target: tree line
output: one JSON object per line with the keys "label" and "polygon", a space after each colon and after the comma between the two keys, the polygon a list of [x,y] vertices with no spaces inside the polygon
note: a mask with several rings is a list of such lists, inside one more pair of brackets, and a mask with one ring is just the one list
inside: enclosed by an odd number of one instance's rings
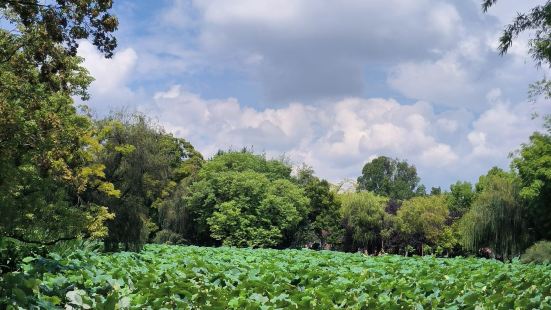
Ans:
{"label": "tree line", "polygon": [[[405,255],[430,254],[445,256],[477,254],[480,249],[489,248],[498,258],[509,259],[518,255],[534,242],[549,238],[550,207],[551,133],[534,133],[513,158],[509,172],[494,166],[474,184],[458,181],[447,190],[433,188],[429,191],[421,184],[415,167],[402,160],[381,156],[365,164],[353,188],[345,190],[316,176],[312,168],[305,165],[295,168],[285,159],[271,159],[247,150],[220,151],[207,160],[186,140],[175,137],[143,115],[118,113],[97,121],[72,111],[73,116],[64,120],[70,125],[85,124],[86,131],[75,130],[65,146],[62,142],[47,144],[49,154],[62,153],[61,159],[74,159],[70,164],[49,159],[47,168],[26,150],[2,158],[2,213],[0,229],[2,236],[28,243],[45,245],[76,238],[94,238],[103,240],[107,251],[138,250],[147,242],[212,246],[295,248],[305,247],[347,251],[360,251],[370,254],[392,253]],[[87,143],[73,145],[82,138]],[[65,126],[62,134],[71,134]],[[50,134],[58,134],[53,127]]]}

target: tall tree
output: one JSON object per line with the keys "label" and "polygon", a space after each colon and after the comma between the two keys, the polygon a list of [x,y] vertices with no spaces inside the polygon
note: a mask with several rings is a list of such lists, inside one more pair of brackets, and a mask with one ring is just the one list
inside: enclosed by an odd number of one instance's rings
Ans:
{"label": "tall tree", "polygon": [[458,181],[450,186],[449,203],[450,214],[453,219],[457,219],[459,218],[470,209],[472,203],[475,197],[475,192],[473,191],[473,187],[471,183]]}
{"label": "tall tree", "polygon": [[188,156],[186,149],[187,142],[172,136],[154,124],[144,116],[139,114],[128,115],[118,114],[98,122],[98,126],[101,133],[101,144],[104,146],[99,158],[99,163],[105,166],[105,177],[112,182],[121,193],[120,197],[109,197],[102,195],[92,197],[103,205],[107,205],[115,215],[115,219],[108,222],[109,234],[105,240],[106,248],[110,250],[117,250],[120,244],[124,245],[125,249],[139,249],[142,244],[147,241],[151,232],[159,228],[156,224],[157,210],[152,207],[157,200],[163,198],[173,189],[183,176],[180,172],[183,168],[184,161]]}
{"label": "tall tree", "polygon": [[[51,77],[66,84],[64,88],[54,87],[42,79],[41,69],[29,58],[29,54],[41,53],[40,45],[31,45],[21,48],[12,32],[0,30],[0,106],[0,192],[0,235],[13,237],[23,241],[52,244],[59,240],[88,235],[102,237],[106,232],[103,222],[111,216],[104,207],[90,203],[84,196],[91,190],[100,191],[107,195],[118,195],[112,184],[105,181],[102,164],[95,163],[96,156],[102,147],[97,140],[93,124],[88,116],[79,113],[73,105],[72,96],[84,96],[91,79],[81,64],[81,59],[63,54],[58,57],[69,69],[64,75]],[[9,50],[9,57],[4,57]]]}
{"label": "tall tree", "polygon": [[551,240],[551,117],[548,117],[546,123],[547,133],[545,134],[536,132],[531,135],[529,143],[523,144],[517,157],[513,159],[512,165],[518,172],[521,182],[520,195],[527,203],[531,219],[531,227],[536,240],[544,239]]}
{"label": "tall tree", "polygon": [[307,166],[303,166],[298,172],[297,180],[304,190],[306,196],[310,201],[307,214],[299,225],[300,228],[297,234],[295,242],[306,243],[312,243],[319,242],[322,249],[328,244],[332,246],[337,246],[342,242],[343,234],[341,223],[340,209],[341,205],[337,198],[335,193],[331,190],[330,184],[325,180],[321,180],[314,175],[314,170]]}
{"label": "tall tree", "polygon": [[362,174],[358,179],[358,189],[371,191],[379,195],[385,196],[394,199],[403,200],[416,196],[416,192],[419,184],[419,178],[415,166],[410,165],[405,161],[401,161],[384,156],[380,156],[365,164],[362,170]]}
{"label": "tall tree", "polygon": [[158,217],[157,224],[161,230],[155,234],[155,242],[162,243],[185,243],[189,242],[192,231],[192,220],[189,207],[186,202],[186,198],[190,193],[190,187],[193,182],[197,180],[198,174],[204,162],[202,155],[197,151],[193,147],[190,143],[182,140],[186,158],[177,172],[181,179],[173,190],[168,190],[164,191],[160,198],[158,198],[152,207],[158,210]]}

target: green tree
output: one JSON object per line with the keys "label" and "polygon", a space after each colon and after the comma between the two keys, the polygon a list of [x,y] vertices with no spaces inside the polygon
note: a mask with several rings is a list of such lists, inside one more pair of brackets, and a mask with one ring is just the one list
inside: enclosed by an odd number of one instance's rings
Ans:
{"label": "green tree", "polygon": [[471,183],[458,181],[450,186],[449,203],[450,214],[453,219],[458,219],[469,210],[473,201],[475,197],[475,192],[473,191],[473,187]]}
{"label": "green tree", "polygon": [[483,186],[476,186],[483,189],[477,195],[470,210],[464,215],[458,223],[463,247],[468,250],[476,251],[483,247],[490,247],[497,255],[507,259],[519,254],[525,248],[528,238],[526,227],[525,209],[519,196],[519,189],[517,177],[510,173],[498,173],[494,170],[489,172],[486,176],[479,178],[484,182]]}
{"label": "green tree", "polygon": [[348,246],[350,251],[358,248],[362,248],[366,249],[370,252],[385,251],[385,242],[389,237],[394,223],[393,216],[385,212],[385,208],[389,198],[378,196],[370,192],[358,192],[356,193],[349,193],[341,194],[342,208],[341,210],[346,232],[352,243]]}
{"label": "green tree", "polygon": [[109,236],[105,239],[106,249],[116,251],[121,243],[127,249],[139,249],[143,243],[147,241],[151,232],[158,229],[156,221],[157,217],[157,210],[152,208],[158,199],[165,199],[183,177],[184,161],[188,156],[186,149],[187,142],[174,137],[155,125],[143,115],[137,114],[130,115],[118,114],[98,122],[103,148],[99,158],[99,163],[105,166],[105,177],[112,182],[121,193],[120,197],[109,197],[105,195],[97,195],[93,197],[98,203],[109,206],[110,210],[116,215],[114,219],[108,222]]}
{"label": "green tree", "polygon": [[441,187],[431,187],[430,195],[441,195],[442,193]]}
{"label": "green tree", "polygon": [[[104,221],[112,216],[105,207],[92,203],[86,199],[87,192],[93,190],[112,196],[120,194],[106,181],[102,165],[94,161],[102,146],[98,143],[93,124],[88,116],[79,113],[73,104],[72,96],[85,96],[87,88],[92,79],[81,65],[81,58],[64,55],[58,58],[70,69],[62,75],[54,75],[52,79],[65,82],[65,88],[55,87],[42,79],[40,68],[29,57],[29,53],[40,53],[40,46],[36,45],[22,47],[17,43],[16,35],[8,31],[0,30],[0,79],[0,235],[15,238],[21,241],[48,244],[81,236],[103,237],[106,233]],[[9,57],[5,57],[6,51],[10,51]]]}
{"label": "green tree", "polygon": [[424,253],[424,245],[427,244],[432,246],[437,244],[442,237],[449,214],[446,198],[444,195],[433,195],[435,196],[415,197],[404,202],[402,206],[397,213],[397,219],[399,228],[401,233],[408,238],[408,244],[419,249],[422,256]]}
{"label": "green tree", "polygon": [[10,61],[16,54],[28,64],[33,65],[38,71],[37,78],[46,85],[56,91],[63,90],[71,87],[71,82],[68,78],[74,69],[74,65],[68,56],[76,56],[79,40],[88,39],[107,57],[111,57],[116,46],[116,40],[112,33],[117,29],[118,23],[117,18],[109,12],[112,5],[112,0],[57,0],[49,1],[27,0],[0,0],[0,24],[5,30],[0,31],[10,34],[7,40],[9,44],[0,44],[0,62]]}
{"label": "green tree", "polygon": [[365,164],[362,170],[362,174],[358,179],[358,190],[364,190],[371,191],[378,195],[385,196],[392,199],[403,200],[416,196],[416,191],[418,187],[419,179],[415,166],[411,166],[405,161],[400,161],[397,159],[392,159],[384,156],[380,156]]}
{"label": "green tree", "polygon": [[309,166],[305,166],[298,170],[297,181],[303,188],[306,196],[310,202],[307,215],[300,224],[300,228],[295,237],[302,244],[310,242],[311,243],[319,242],[322,249],[325,248],[326,244],[331,244],[331,246],[338,246],[342,241],[343,236],[342,221],[340,214],[340,209],[341,205],[331,187],[329,183],[314,176],[314,172]]}
{"label": "green tree", "polygon": [[517,170],[521,182],[520,195],[527,203],[527,207],[531,220],[531,229],[536,240],[547,239],[551,239],[551,118],[547,117],[546,125],[548,133],[544,134],[536,132],[531,135],[529,143],[523,144],[517,157],[513,159],[512,166]]}
{"label": "green tree", "polygon": [[202,155],[197,151],[193,147],[190,143],[182,140],[182,142],[186,157],[180,168],[177,170],[179,181],[174,190],[165,191],[161,197],[153,204],[153,208],[158,209],[158,225],[161,230],[155,234],[155,242],[160,243],[187,243],[193,230],[190,210],[185,198],[190,194],[190,187],[193,182],[197,180],[198,174],[204,162]]}
{"label": "green tree", "polygon": [[274,160],[267,160],[264,156],[256,155],[246,152],[222,152],[204,164],[199,173],[197,182],[193,183],[190,188],[190,194],[186,199],[193,220],[194,232],[192,238],[195,243],[204,244],[215,244],[219,242],[225,245],[256,247],[271,247],[278,246],[283,240],[285,235],[291,235],[297,228],[298,223],[307,215],[309,201],[300,187],[291,181],[291,168],[280,161]]}

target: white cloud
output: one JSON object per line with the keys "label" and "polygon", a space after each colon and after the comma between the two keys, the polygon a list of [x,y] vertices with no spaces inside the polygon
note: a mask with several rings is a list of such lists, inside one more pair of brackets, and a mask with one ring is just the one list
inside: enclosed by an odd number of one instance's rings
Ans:
{"label": "white cloud", "polygon": [[[508,156],[540,123],[529,119],[533,110],[550,112],[549,105],[521,103],[526,96],[526,85],[539,77],[528,61],[525,37],[515,44],[509,56],[500,59],[495,50],[498,35],[504,22],[498,7],[489,15],[480,14],[479,1],[424,0],[412,1],[397,0],[375,1],[353,0],[339,1],[297,0],[175,0],[170,7],[161,8],[154,19],[160,24],[135,29],[132,37],[118,37],[122,47],[112,59],[104,59],[89,43],[83,43],[78,53],[86,58],[85,65],[97,79],[91,87],[91,106],[102,113],[125,106],[135,107],[158,119],[170,131],[189,140],[208,156],[220,149],[247,147],[276,156],[285,153],[298,163],[302,161],[312,165],[320,175],[333,181],[357,177],[364,163],[380,154],[406,159],[417,166],[426,185],[446,185],[458,179],[473,180],[493,165],[507,167]],[[247,89],[233,89],[234,76],[244,79]],[[370,99],[363,98],[367,81],[376,85],[369,90]],[[507,12],[523,5],[510,2],[504,5]],[[390,97],[394,95],[402,100],[372,98],[377,96]],[[280,102],[279,106],[262,105],[266,102]],[[229,95],[220,95],[220,87]]]}
{"label": "white cloud", "polygon": [[132,104],[136,94],[127,85],[131,78],[137,63],[138,58],[134,49],[129,48],[116,52],[114,56],[110,59],[105,58],[93,45],[86,41],[81,41],[77,54],[85,59],[84,65],[95,79],[92,83],[89,90],[92,99],[89,104],[95,108],[99,113],[105,113]]}
{"label": "white cloud", "polygon": [[93,90],[100,94],[108,93],[126,86],[125,85],[133,70],[137,61],[137,54],[131,47],[118,52],[110,59],[105,58],[102,54],[97,51],[95,46],[87,41],[82,41],[78,51],[80,56],[82,56],[85,60],[84,65],[95,79],[92,85]]}
{"label": "white cloud", "polygon": [[[366,161],[377,155],[384,155],[406,159],[417,166],[421,176],[428,185],[446,185],[457,179],[474,180],[480,174],[494,165],[506,166],[508,161],[507,154],[527,139],[528,135],[540,125],[536,122],[529,123],[529,110],[524,102],[515,106],[498,103],[465,127],[457,125],[463,118],[461,113],[436,114],[427,102],[418,102],[412,105],[405,105],[391,99],[371,99],[349,98],[318,106],[294,103],[279,108],[257,109],[243,106],[235,99],[207,100],[176,85],[154,96],[154,105],[141,106],[141,110],[156,117],[170,131],[189,140],[209,157],[219,149],[249,147],[275,157],[285,153],[296,163],[305,162],[313,166],[320,175],[333,181],[357,177]],[[454,133],[453,139],[441,140],[436,133],[443,127]]]}

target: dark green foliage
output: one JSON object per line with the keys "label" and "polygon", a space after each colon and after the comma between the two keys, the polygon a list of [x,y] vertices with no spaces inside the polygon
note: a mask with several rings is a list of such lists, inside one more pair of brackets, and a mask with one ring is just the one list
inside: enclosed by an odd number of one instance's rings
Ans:
{"label": "dark green foliage", "polygon": [[[0,0],[0,23],[10,32],[9,44],[0,43],[0,63],[11,61],[18,53],[23,62],[37,69],[36,79],[53,91],[63,91],[74,87],[70,77],[75,69],[73,64],[66,60],[76,56],[79,40],[88,39],[102,52],[108,57],[111,57],[116,46],[116,40],[112,34],[117,28],[118,24],[117,18],[109,12],[112,5],[112,0],[86,0],[74,1],[58,0],[50,1],[28,0]],[[24,76],[24,72],[19,71],[18,76]],[[1,28],[0,33],[5,31]]]}
{"label": "dark green foliage", "polygon": [[185,198],[190,194],[190,186],[197,178],[197,176],[204,162],[202,155],[194,149],[192,145],[184,141],[183,144],[186,154],[186,158],[176,172],[177,179],[182,179],[176,184],[174,190],[170,189],[159,199],[153,204],[153,208],[158,210],[157,224],[161,230],[155,235],[155,242],[162,243],[166,242],[175,243],[183,243],[192,237],[193,229],[193,220],[190,213],[190,209]]}
{"label": "dark green foliage", "polygon": [[440,187],[432,187],[430,193],[430,195],[441,195],[442,193],[442,191]]}
{"label": "dark green foliage", "polygon": [[154,243],[167,244],[186,244],[187,242],[182,236],[181,234],[173,232],[174,231],[168,230],[160,230],[155,234],[155,238],[153,240]]}
{"label": "dark green foliage", "polygon": [[102,222],[109,217],[104,208],[90,203],[85,197],[87,190],[96,189],[110,195],[117,195],[111,184],[105,182],[102,166],[94,163],[94,158],[101,147],[98,143],[92,121],[89,117],[78,112],[73,103],[72,96],[84,95],[91,79],[86,70],[80,66],[81,59],[69,56],[58,58],[71,70],[62,76],[54,77],[69,84],[61,90],[41,80],[39,69],[27,58],[27,53],[36,53],[34,45],[19,50],[13,33],[0,30],[0,54],[5,53],[2,49],[15,48],[8,59],[0,63],[0,235],[40,243],[54,243],[58,240],[85,235],[100,237],[105,233]]}
{"label": "dark green foliage", "polygon": [[321,248],[325,248],[327,244],[334,248],[339,246],[343,240],[344,232],[342,226],[342,220],[339,212],[341,205],[334,192],[331,191],[330,184],[325,180],[321,180],[313,175],[314,171],[308,167],[304,167],[298,171],[297,181],[303,187],[305,195],[310,201],[307,214],[299,225],[303,229],[299,229],[298,233],[293,243],[297,246],[301,246],[307,243],[319,243]]}
{"label": "dark green foliage", "polygon": [[551,241],[540,241],[529,247],[521,257],[521,261],[524,263],[544,263],[551,264]]}
{"label": "dark green foliage", "polygon": [[418,188],[419,178],[415,167],[410,165],[405,161],[400,161],[397,159],[393,159],[383,156],[381,156],[364,165],[362,170],[362,174],[358,179],[358,190],[364,190],[371,191],[378,195],[385,196],[394,199],[402,200],[410,198],[417,195],[418,191],[421,194],[425,194],[424,186],[419,187],[424,190],[419,190]]}

